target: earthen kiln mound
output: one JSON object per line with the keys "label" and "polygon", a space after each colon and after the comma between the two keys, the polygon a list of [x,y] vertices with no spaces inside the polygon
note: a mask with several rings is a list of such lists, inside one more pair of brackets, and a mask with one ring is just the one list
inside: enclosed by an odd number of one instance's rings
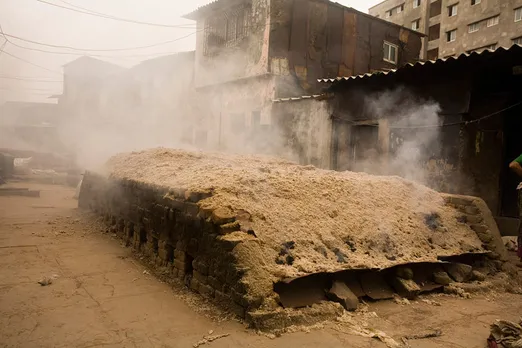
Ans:
{"label": "earthen kiln mound", "polygon": [[[214,299],[220,305],[254,322],[268,312],[278,311],[282,303],[287,307],[298,307],[282,293],[291,280],[308,276],[317,277],[321,287],[343,272],[367,270],[380,271],[407,264],[436,265],[460,255],[488,255],[492,259],[502,259],[504,252],[498,231],[486,206],[481,199],[443,195],[421,185],[396,177],[380,177],[360,173],[327,171],[271,158],[188,152],[168,149],[153,149],[145,151],[117,155],[108,161],[103,175],[86,172],[80,196],[80,207],[90,208],[105,215],[120,235],[132,246],[149,257],[170,276],[185,280],[186,284],[202,294]],[[323,289],[318,294],[305,296],[321,299],[326,298]]]}

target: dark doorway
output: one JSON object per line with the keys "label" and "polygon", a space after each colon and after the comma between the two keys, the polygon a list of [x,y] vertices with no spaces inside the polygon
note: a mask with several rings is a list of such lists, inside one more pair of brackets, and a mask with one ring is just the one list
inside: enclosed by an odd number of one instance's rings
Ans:
{"label": "dark doorway", "polygon": [[519,183],[522,182],[522,178],[519,177],[509,169],[509,163],[522,154],[522,141],[520,136],[522,129],[522,119],[521,115],[522,111],[522,107],[520,106],[504,112],[504,156],[501,179],[501,216],[519,218],[518,203],[518,194],[516,190]]}
{"label": "dark doorway", "polygon": [[378,125],[362,125],[360,126],[356,126],[352,128],[353,133],[352,140],[352,157],[353,159],[351,171],[366,171],[366,165],[370,165],[377,160],[380,152],[379,150]]}

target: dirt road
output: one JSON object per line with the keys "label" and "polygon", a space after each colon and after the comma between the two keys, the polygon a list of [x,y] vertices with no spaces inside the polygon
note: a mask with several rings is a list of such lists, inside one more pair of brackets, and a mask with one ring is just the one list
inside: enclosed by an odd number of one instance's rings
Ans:
{"label": "dirt road", "polygon": [[[11,185],[43,190],[40,198],[18,197],[0,197],[0,347],[192,347],[212,330],[214,335],[230,334],[204,346],[209,348],[232,347],[345,347],[378,348],[387,346],[378,340],[348,333],[348,327],[330,324],[320,329],[289,334],[273,339],[248,331],[243,325],[232,320],[218,322],[205,315],[204,305],[181,289],[173,288],[151,276],[140,262],[112,236],[85,222],[85,215],[77,210],[73,189],[57,186],[18,183]],[[486,297],[476,297],[466,300],[445,296],[429,298],[437,302],[416,301],[409,306],[386,302],[371,305],[369,325],[386,333],[399,341],[401,336],[429,329],[441,329],[444,335],[434,339],[410,342],[412,347],[484,347],[490,323],[499,318],[515,320],[522,311],[522,296],[504,294],[495,296],[490,294]],[[46,276],[55,278],[50,286],[40,286],[37,281]],[[193,310],[194,303],[201,311]]]}

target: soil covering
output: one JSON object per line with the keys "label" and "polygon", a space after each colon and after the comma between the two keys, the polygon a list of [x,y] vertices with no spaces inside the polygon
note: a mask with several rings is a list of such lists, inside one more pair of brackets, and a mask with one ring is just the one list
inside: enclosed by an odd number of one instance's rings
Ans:
{"label": "soil covering", "polygon": [[239,156],[214,153],[200,153],[159,148],[138,152],[119,154],[108,161],[106,169],[113,179],[128,179],[180,190],[209,193],[198,203],[201,208],[227,210],[237,216],[248,217],[249,232],[235,232],[224,237],[243,241],[236,248],[237,257],[245,265],[246,275],[252,288],[259,287],[258,295],[266,296],[275,281],[320,272],[333,272],[350,269],[380,269],[411,262],[437,262],[439,257],[485,251],[476,233],[462,221],[462,213],[447,205],[441,194],[422,185],[397,177],[375,176],[363,173],[327,171],[310,166],[301,166],[284,160],[258,156]]}

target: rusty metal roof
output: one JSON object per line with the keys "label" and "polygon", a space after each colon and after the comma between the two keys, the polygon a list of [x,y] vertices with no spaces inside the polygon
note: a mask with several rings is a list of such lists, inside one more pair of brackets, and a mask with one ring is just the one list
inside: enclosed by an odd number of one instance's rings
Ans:
{"label": "rusty metal roof", "polygon": [[414,63],[409,63],[397,69],[393,69],[388,71],[378,71],[371,73],[367,73],[359,75],[338,77],[334,78],[326,78],[318,79],[318,82],[325,83],[334,83],[353,80],[369,78],[379,76],[391,75],[400,72],[414,68],[419,68],[423,66],[429,66],[440,65],[448,62],[457,61],[464,61],[471,58],[488,58],[494,55],[503,54],[507,52],[522,52],[522,45],[515,44],[509,48],[500,47],[495,50],[487,49],[481,52],[463,53],[457,57],[453,56],[436,59],[438,60],[421,61]]}

